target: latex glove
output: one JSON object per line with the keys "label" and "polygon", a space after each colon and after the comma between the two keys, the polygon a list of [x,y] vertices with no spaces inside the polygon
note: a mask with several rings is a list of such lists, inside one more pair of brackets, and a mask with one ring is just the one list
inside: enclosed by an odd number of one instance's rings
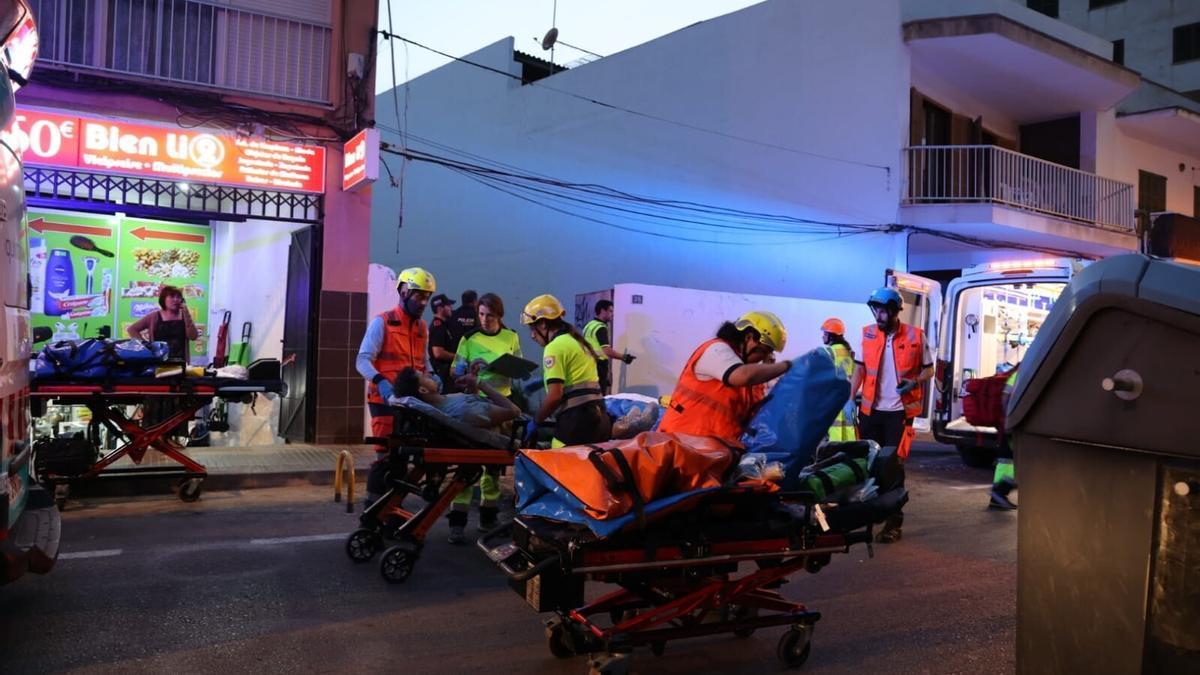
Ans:
{"label": "latex glove", "polygon": [[898,394],[905,394],[916,388],[918,383],[914,380],[910,379],[901,379],[899,384],[896,389]]}
{"label": "latex glove", "polygon": [[535,447],[538,433],[538,425],[534,420],[530,419],[526,425],[524,438],[522,443],[523,447]]}
{"label": "latex glove", "polygon": [[440,393],[444,391],[445,385],[441,377],[435,372],[430,372],[429,375],[432,380],[436,383],[437,387],[437,391]]}
{"label": "latex glove", "polygon": [[388,380],[384,379],[377,383],[377,387],[381,397],[386,402],[391,398],[394,392],[393,386]]}
{"label": "latex glove", "polygon": [[622,361],[626,364],[630,364],[637,358],[633,354],[625,353],[622,357]]}

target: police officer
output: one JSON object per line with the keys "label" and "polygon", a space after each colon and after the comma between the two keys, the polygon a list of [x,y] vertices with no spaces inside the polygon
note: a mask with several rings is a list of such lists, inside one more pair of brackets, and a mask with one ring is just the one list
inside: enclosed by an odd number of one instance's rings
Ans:
{"label": "police officer", "polygon": [[532,339],[544,348],[542,365],[544,374],[545,398],[526,434],[527,442],[535,438],[537,426],[542,424],[552,415],[557,415],[552,447],[602,442],[610,439],[611,421],[604,407],[596,365],[596,354],[577,329],[563,319],[565,312],[563,305],[553,295],[541,295],[528,302],[522,314],[522,322],[529,327]]}
{"label": "police officer", "polygon": [[627,353],[621,354],[611,347],[609,330],[613,316],[613,303],[608,300],[599,300],[594,307],[594,318],[585,325],[583,332],[584,337],[597,355],[597,367],[601,392],[606,395],[610,392],[611,380],[611,360],[620,360],[627,364],[631,364],[636,357]]}

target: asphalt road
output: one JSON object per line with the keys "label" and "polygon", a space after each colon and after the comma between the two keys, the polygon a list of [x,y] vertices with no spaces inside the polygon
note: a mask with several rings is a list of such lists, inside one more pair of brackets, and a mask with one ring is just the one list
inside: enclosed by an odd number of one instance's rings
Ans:
{"label": "asphalt road", "polygon": [[[408,583],[394,586],[382,581],[376,565],[352,565],[344,555],[343,541],[356,519],[331,502],[331,488],[297,487],[206,493],[200,503],[186,504],[165,496],[76,502],[65,515],[63,556],[47,577],[28,577],[0,590],[0,673],[199,673],[234,672],[585,673],[585,659],[557,660],[547,652],[541,622],[480,553],[445,544],[445,523],[440,523]],[[1014,671],[1016,515],[985,510],[988,471],[962,468],[952,449],[924,445],[909,464],[911,498],[902,542],[876,546],[873,560],[861,546],[815,575],[797,574],[783,592],[822,612],[805,673],[1004,673]],[[780,672],[774,653],[781,628],[763,630],[746,640],[717,637],[671,643],[661,658],[639,649],[631,667],[640,673]]]}

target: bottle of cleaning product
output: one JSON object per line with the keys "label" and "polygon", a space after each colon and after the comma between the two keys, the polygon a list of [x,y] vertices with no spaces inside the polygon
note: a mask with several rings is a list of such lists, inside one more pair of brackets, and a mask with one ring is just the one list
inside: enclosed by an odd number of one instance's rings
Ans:
{"label": "bottle of cleaning product", "polygon": [[65,311],[60,302],[64,298],[75,294],[75,274],[70,252],[65,249],[51,249],[47,263],[44,305],[44,315],[61,316]]}
{"label": "bottle of cleaning product", "polygon": [[29,265],[31,300],[31,308],[36,312],[42,311],[44,306],[44,295],[47,260],[47,251],[44,237],[29,237]]}

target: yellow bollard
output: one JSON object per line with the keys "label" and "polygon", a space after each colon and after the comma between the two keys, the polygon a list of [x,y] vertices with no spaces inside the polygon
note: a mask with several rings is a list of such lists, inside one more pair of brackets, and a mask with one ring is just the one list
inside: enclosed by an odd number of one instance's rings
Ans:
{"label": "yellow bollard", "polygon": [[336,466],[334,487],[335,491],[334,498],[335,503],[341,501],[343,477],[343,469],[347,470],[348,474],[347,481],[347,498],[346,513],[354,513],[355,460],[350,450],[343,450],[338,453]]}

